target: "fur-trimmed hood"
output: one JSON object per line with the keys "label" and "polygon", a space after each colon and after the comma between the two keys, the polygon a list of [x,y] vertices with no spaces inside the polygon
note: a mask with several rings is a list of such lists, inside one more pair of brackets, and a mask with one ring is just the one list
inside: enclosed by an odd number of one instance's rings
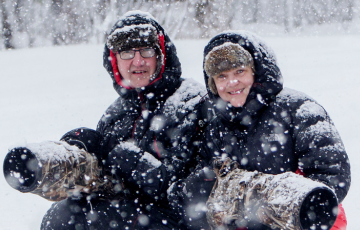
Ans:
{"label": "fur-trimmed hood", "polygon": [[281,72],[277,65],[275,56],[271,48],[270,48],[255,34],[245,31],[228,31],[219,34],[210,40],[204,50],[204,68],[205,66],[205,60],[208,53],[216,47],[220,46],[228,42],[238,44],[251,54],[254,61],[255,75],[254,83],[243,107],[237,108],[232,107],[230,103],[226,103],[216,94],[212,93],[209,87],[208,82],[209,77],[204,69],[204,78],[210,100],[215,106],[220,114],[221,115],[231,122],[236,121],[240,122],[245,125],[250,125],[247,121],[253,119],[247,119],[254,117],[261,108],[269,104],[283,88],[283,82]]}
{"label": "fur-trimmed hood", "polygon": [[[159,43],[162,55],[162,65],[159,74],[151,81],[149,85],[141,89],[145,94],[149,92],[162,94],[166,89],[167,93],[171,88],[178,87],[180,82],[179,81],[181,74],[181,65],[177,56],[176,49],[168,36],[164,30],[152,15],[148,13],[140,11],[130,11],[118,20],[108,34],[112,34],[116,30],[126,27],[138,26],[140,27],[146,25],[152,28],[155,28],[157,33]],[[138,89],[131,88],[124,84],[117,67],[115,54],[110,50],[107,44],[105,44],[103,56],[103,64],[113,81],[114,88],[119,95],[125,98],[130,98],[138,95]]]}

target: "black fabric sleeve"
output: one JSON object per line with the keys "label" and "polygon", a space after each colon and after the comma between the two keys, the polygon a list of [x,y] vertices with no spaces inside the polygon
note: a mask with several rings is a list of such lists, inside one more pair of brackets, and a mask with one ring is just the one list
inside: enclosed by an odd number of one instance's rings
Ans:
{"label": "black fabric sleeve", "polygon": [[101,134],[98,132],[94,130],[89,128],[81,127],[82,128],[77,128],[70,131],[63,135],[59,140],[64,141],[71,145],[74,145],[90,153],[92,153],[98,156],[99,152],[99,145],[101,138]]}
{"label": "black fabric sleeve", "polygon": [[299,108],[295,110],[294,119],[294,134],[296,155],[298,153],[299,164],[299,168],[305,175],[305,176],[314,180],[322,182],[334,189],[340,204],[344,199],[349,189],[351,181],[350,169],[350,165],[348,157],[341,139],[332,121],[325,110],[318,103],[308,100],[310,101],[304,101]]}

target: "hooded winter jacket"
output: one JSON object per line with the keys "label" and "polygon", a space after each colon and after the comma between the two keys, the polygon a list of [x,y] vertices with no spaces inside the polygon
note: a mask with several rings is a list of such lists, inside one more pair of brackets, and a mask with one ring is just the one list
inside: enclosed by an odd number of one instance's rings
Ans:
{"label": "hooded winter jacket", "polygon": [[[139,11],[133,11],[125,15],[115,24],[110,33],[119,28],[149,25],[156,29],[163,60],[160,72],[146,87],[138,88],[131,88],[124,83],[118,69],[115,54],[105,45],[103,56],[103,63],[111,78],[115,89],[119,96],[105,112],[98,124],[96,131],[87,129],[74,130],[64,135],[62,139],[71,144],[75,144],[89,151],[95,152],[104,169],[104,175],[111,179],[114,186],[112,191],[96,191],[95,196],[89,196],[95,205],[100,199],[109,201],[108,206],[102,202],[96,206],[103,207],[108,211],[98,211],[103,217],[98,226],[108,226],[109,222],[116,221],[118,229],[175,229],[179,229],[178,225],[179,217],[169,209],[166,192],[171,182],[187,175],[193,164],[193,144],[197,123],[197,113],[192,111],[198,105],[201,98],[206,92],[205,88],[193,80],[181,78],[181,66],[173,43],[160,25],[150,14]],[[61,209],[67,211],[71,205],[83,207],[87,203],[69,200],[61,203],[48,212],[48,217],[44,219],[43,224],[53,221],[52,213],[62,213]],[[72,227],[67,223],[60,222],[61,226]],[[87,222],[79,217],[82,224]],[[71,214],[78,219],[78,214]],[[117,203],[117,206],[113,206],[113,202]],[[120,225],[125,222],[125,226]]]}
{"label": "hooded winter jacket", "polygon": [[[203,104],[202,109],[204,128],[200,138],[202,142],[200,156],[204,165],[210,165],[214,157],[228,156],[239,162],[242,168],[251,171],[257,171],[269,174],[278,174],[286,172],[301,172],[304,176],[323,183],[331,187],[335,191],[339,204],[343,201],[350,187],[350,163],[343,144],[334,124],[325,110],[322,106],[305,94],[291,89],[283,88],[281,72],[277,65],[274,54],[270,48],[256,36],[248,32],[242,31],[231,31],[214,36],[204,49],[204,58],[213,48],[228,42],[239,44],[251,54],[254,60],[255,74],[254,83],[244,105],[240,107],[234,107],[222,100],[219,96],[212,93],[207,84],[209,77],[204,70],[205,82],[207,86],[208,98]],[[186,193],[195,196],[188,201],[194,208],[198,197],[202,196],[196,188],[211,188],[208,183],[203,173],[193,174],[199,176],[194,185],[190,179],[185,187]],[[190,212],[187,216],[194,219]],[[210,191],[204,192],[201,192],[208,195]],[[189,188],[193,189],[189,193]],[[264,229],[263,225],[260,229]]]}
{"label": "hooded winter jacket", "polygon": [[[201,98],[206,92],[200,84],[192,80],[181,78],[181,66],[176,53],[176,48],[162,27],[149,15],[137,11],[133,14],[125,16],[116,23],[112,30],[124,27],[145,24],[149,24],[156,28],[162,53],[164,57],[164,63],[158,76],[147,86],[140,89],[133,89],[123,84],[116,64],[116,60],[112,51],[105,45],[104,58],[104,66],[111,76],[115,90],[119,93],[119,98],[108,108],[98,124],[97,131],[103,136],[100,143],[102,156],[105,161],[105,166],[108,171],[124,189],[120,193],[126,191],[128,198],[137,202],[139,207],[139,214],[152,213],[155,208],[166,210],[166,191],[172,181],[185,176],[192,164],[194,135],[197,123],[197,115],[192,112]],[[171,217],[169,217],[168,224],[163,224],[170,227]],[[165,217],[159,217],[159,223],[163,221]],[[170,212],[165,214],[171,216]]]}

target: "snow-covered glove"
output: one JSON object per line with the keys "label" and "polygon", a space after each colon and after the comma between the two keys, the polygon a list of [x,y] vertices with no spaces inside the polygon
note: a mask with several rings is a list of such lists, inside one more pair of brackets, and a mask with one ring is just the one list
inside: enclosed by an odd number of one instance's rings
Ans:
{"label": "snow-covered glove", "polygon": [[[295,230],[308,229],[330,229],[335,222],[338,203],[335,194],[329,187],[324,184],[304,177],[291,172],[286,172],[278,175],[264,174],[256,171],[251,172],[238,168],[233,161],[228,158],[224,161],[220,160],[214,163],[217,176],[217,180],[212,192],[207,202],[207,206],[208,210],[207,215],[208,222],[213,229],[217,229],[220,225],[223,229],[235,229],[241,227],[248,227],[249,222],[257,222],[274,229],[274,228]],[[217,167],[223,163],[221,167]]]}
{"label": "snow-covered glove", "polygon": [[59,140],[64,141],[71,145],[74,145],[81,149],[83,149],[89,153],[93,153],[99,156],[99,145],[101,138],[101,134],[95,130],[83,127],[81,128],[74,129],[64,134]]}
{"label": "snow-covered glove", "polygon": [[163,193],[164,185],[169,183],[169,178],[167,177],[166,168],[159,160],[149,153],[143,151],[132,142],[122,142],[114,148],[109,154],[105,164],[106,171],[115,179],[116,187],[118,192],[122,192],[131,188],[134,191],[129,191],[132,192],[142,190],[142,195],[148,195],[154,200],[166,198],[166,194]]}
{"label": "snow-covered glove", "polygon": [[11,149],[5,158],[3,166],[4,175],[9,185],[22,192],[29,192],[35,194],[52,201],[58,201],[66,198],[71,195],[81,192],[89,192],[94,190],[98,190],[99,186],[104,186],[105,182],[101,175],[103,170],[99,166],[97,157],[74,145],[70,145],[64,141],[46,141],[39,143],[33,143]]}
{"label": "snow-covered glove", "polygon": [[105,170],[109,172],[118,180],[125,180],[131,176],[132,172],[136,167],[139,160],[143,154],[140,148],[138,148],[134,143],[130,142],[120,142],[109,154],[105,162]]}

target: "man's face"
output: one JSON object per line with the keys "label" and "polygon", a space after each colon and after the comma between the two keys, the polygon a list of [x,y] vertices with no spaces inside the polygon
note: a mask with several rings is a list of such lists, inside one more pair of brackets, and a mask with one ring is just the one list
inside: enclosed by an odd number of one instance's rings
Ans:
{"label": "man's face", "polygon": [[254,75],[251,67],[239,67],[229,71],[225,71],[218,75],[214,77],[214,81],[219,95],[224,101],[230,102],[233,107],[239,107],[243,106],[249,93],[253,83],[254,83]]}
{"label": "man's face", "polygon": [[[116,54],[117,62],[118,69],[126,85],[132,88],[139,88],[147,86],[150,82],[151,76],[155,73],[157,65],[157,61],[156,54],[151,57],[145,57],[141,56],[140,52],[136,51],[134,57],[130,59],[125,60],[120,58],[120,54],[118,53]],[[138,50],[149,48],[147,47],[139,47],[132,50]]]}

